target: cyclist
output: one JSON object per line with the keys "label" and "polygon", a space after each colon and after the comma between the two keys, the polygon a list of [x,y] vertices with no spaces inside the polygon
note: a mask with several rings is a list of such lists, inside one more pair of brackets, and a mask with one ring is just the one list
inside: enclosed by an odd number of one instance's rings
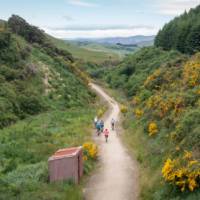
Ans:
{"label": "cyclist", "polygon": [[103,132],[104,128],[104,121],[102,120],[101,119],[100,124],[101,132]]}
{"label": "cyclist", "polygon": [[97,121],[96,125],[97,135],[99,136],[101,132],[101,126],[100,121]]}
{"label": "cyclist", "polygon": [[108,129],[105,129],[104,132],[104,134],[106,142],[108,142],[109,133]]}
{"label": "cyclist", "polygon": [[114,118],[112,118],[111,123],[112,130],[114,130],[115,126],[115,122]]}

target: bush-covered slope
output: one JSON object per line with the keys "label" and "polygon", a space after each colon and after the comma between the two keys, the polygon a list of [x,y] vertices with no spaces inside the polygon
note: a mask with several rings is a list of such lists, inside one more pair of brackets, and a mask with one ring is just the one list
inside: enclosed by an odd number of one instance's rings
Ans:
{"label": "bush-covered slope", "polygon": [[113,88],[117,88],[122,90],[126,93],[128,97],[131,97],[136,94],[136,93],[138,89],[149,74],[151,74],[154,70],[158,68],[162,65],[170,66],[171,62],[175,62],[179,63],[180,61],[183,57],[181,54],[176,51],[169,51],[169,52],[153,47],[147,47],[125,58],[122,63],[118,67],[114,69],[110,69],[110,73],[105,72],[105,76],[101,71],[102,76]]}
{"label": "bush-covered slope", "polygon": [[176,18],[167,24],[161,29],[156,37],[155,41],[155,45],[159,47],[163,47],[164,50],[176,49],[184,53],[194,54],[194,53],[199,51],[200,49],[200,5],[194,9],[191,9],[188,13],[186,12],[182,15],[181,16]]}
{"label": "bush-covered slope", "polygon": [[65,50],[61,50],[59,49],[49,42],[42,31],[30,25],[21,18],[17,16],[12,16],[6,24],[1,26],[2,30],[0,32],[0,112],[2,113],[0,117],[0,128],[7,126],[17,121],[17,120],[26,118],[26,116],[40,113],[53,107],[58,107],[62,110],[62,107],[71,107],[74,105],[82,105],[88,102],[90,96],[86,84],[86,80],[81,79],[84,75],[72,64],[73,59],[72,55]]}
{"label": "bush-covered slope", "polygon": [[[0,158],[0,199],[18,199],[22,200],[31,199],[82,199],[81,188],[70,183],[49,184],[48,179],[47,160],[50,155],[60,148],[76,145],[79,146],[90,137],[90,130],[91,120],[94,115],[95,107],[90,104],[94,101],[94,97],[88,88],[87,77],[77,68],[72,55],[66,50],[60,49],[50,42],[44,33],[36,27],[30,25],[24,20],[18,16],[13,16],[6,22],[0,20]],[[91,167],[90,161],[85,162],[85,170],[88,171]]]}
{"label": "bush-covered slope", "polygon": [[141,166],[141,195],[142,199],[154,200],[157,199],[161,200],[168,199],[194,199],[196,200],[200,198],[199,188],[200,184],[200,120],[200,53],[190,58],[175,51],[166,51],[156,48],[145,48],[130,56],[122,62],[120,66],[115,69],[105,73],[105,78],[110,85],[123,91],[127,96],[130,101],[131,106],[125,124],[128,129],[124,137],[129,145],[134,151]]}
{"label": "bush-covered slope", "polygon": [[158,176],[153,178],[153,185],[149,186],[148,199],[200,199],[199,186],[200,176],[199,172],[200,168],[200,154],[199,150],[200,134],[199,130],[200,126],[200,103],[200,55],[198,54],[187,61],[178,64],[173,62],[169,67],[163,66],[156,70],[143,82],[133,98],[132,103],[134,107],[133,111],[135,118],[132,125],[136,131],[138,143],[140,139],[145,138],[146,142],[145,148],[147,152],[144,154],[139,151],[140,161],[144,167],[146,164]]}
{"label": "bush-covered slope", "polygon": [[[141,198],[147,200],[180,200],[184,199],[191,200],[196,200],[200,199],[200,53],[198,52],[200,49],[200,28],[200,5],[197,8],[193,9],[179,17],[175,18],[158,33],[155,43],[156,47],[144,48],[124,59],[119,66],[115,68],[98,70],[95,75],[103,79],[113,88],[123,91],[128,98],[127,106],[130,108],[125,120],[124,124],[127,129],[124,138],[136,156],[141,165]],[[126,106],[122,106],[122,111],[125,111]],[[194,54],[192,57],[187,54]],[[184,55],[179,52],[187,53]]]}

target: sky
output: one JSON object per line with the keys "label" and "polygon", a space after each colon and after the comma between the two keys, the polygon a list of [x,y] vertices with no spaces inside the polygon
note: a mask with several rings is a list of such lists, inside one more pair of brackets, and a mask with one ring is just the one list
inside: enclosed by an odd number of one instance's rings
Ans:
{"label": "sky", "polygon": [[6,20],[13,14],[19,15],[29,22],[29,23],[39,27],[49,34],[55,37],[60,38],[72,39],[73,38],[92,38],[115,37],[125,37],[137,35],[155,35],[162,26],[169,21],[183,12],[195,7],[200,4],[200,0],[0,0],[0,19],[4,19]]}

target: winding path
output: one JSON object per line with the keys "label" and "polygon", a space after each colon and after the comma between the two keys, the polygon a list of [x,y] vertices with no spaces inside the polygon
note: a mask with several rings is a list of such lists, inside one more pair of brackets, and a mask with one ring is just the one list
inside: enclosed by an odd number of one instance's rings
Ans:
{"label": "winding path", "polygon": [[103,135],[99,136],[100,137],[95,136],[95,141],[99,144],[100,154],[100,166],[94,174],[90,178],[84,190],[84,195],[86,200],[134,200],[138,198],[138,171],[136,161],[132,160],[123,144],[122,143],[119,136],[119,125],[116,131],[112,131],[110,125],[111,119],[113,118],[117,121],[119,121],[119,117],[120,111],[118,103],[107,94],[103,90],[101,87],[95,84],[91,83],[90,85],[93,90],[102,98],[107,102],[109,106],[109,110],[106,115],[105,119],[105,127],[110,129],[110,133],[108,143],[105,143],[105,139]]}

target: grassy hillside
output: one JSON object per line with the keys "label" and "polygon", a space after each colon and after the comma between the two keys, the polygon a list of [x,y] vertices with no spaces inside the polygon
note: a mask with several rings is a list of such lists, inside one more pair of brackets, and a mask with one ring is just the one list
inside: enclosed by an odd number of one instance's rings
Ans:
{"label": "grassy hillside", "polygon": [[130,45],[129,47],[121,45],[113,44],[103,44],[92,42],[74,42],[76,41],[72,42],[71,43],[79,46],[84,49],[91,51],[99,52],[103,52],[107,54],[108,55],[110,55],[112,59],[121,60],[127,54],[133,53],[134,51],[138,49],[137,47],[133,45],[133,46]]}
{"label": "grassy hillside", "polygon": [[[0,199],[47,199],[82,199],[81,187],[76,187],[71,183],[48,184],[47,159],[56,150],[60,148],[76,145],[80,145],[90,138],[90,129],[92,119],[95,113],[94,96],[89,90],[87,83],[87,77],[75,65],[73,55],[66,50],[57,47],[51,42],[41,30],[29,24],[24,20],[17,16],[12,16],[7,22],[1,21],[0,26],[0,128]],[[87,173],[92,165],[89,160],[85,164],[85,169]]]}
{"label": "grassy hillside", "polygon": [[[58,110],[54,110],[43,113],[36,116],[32,116],[9,127],[0,130],[0,154],[1,158],[0,167],[0,199],[4,200],[11,199],[16,199],[24,200],[29,199],[33,200],[38,199],[52,200],[57,199],[64,199],[81,200],[82,198],[81,186],[74,186],[73,183],[68,182],[58,183],[48,183],[48,174],[47,163],[48,157],[60,148],[82,145],[84,141],[90,140],[90,135],[91,121],[95,113],[95,108],[91,106],[87,108],[65,109],[63,107],[63,111]],[[91,170],[92,165],[90,161],[85,163],[84,169],[86,173]]]}
{"label": "grassy hillside", "polygon": [[130,101],[126,103],[130,108],[124,123],[127,130],[124,139],[139,161],[141,168],[141,198],[147,200],[181,199],[196,200],[200,198],[199,188],[200,180],[200,150],[199,142],[200,116],[200,55],[198,54],[190,58],[175,51],[166,51],[156,48],[145,48],[141,50],[125,59],[117,69],[113,72],[105,71],[105,80],[109,83],[111,87],[124,91]]}
{"label": "grassy hillside", "polygon": [[113,62],[111,61],[119,60],[120,58],[116,53],[111,51],[107,51],[97,50],[93,48],[85,48],[81,46],[76,43],[65,41],[67,42],[64,42],[61,40],[50,37],[50,39],[55,46],[62,49],[67,50],[72,54],[73,54],[74,58],[83,60],[85,62],[90,62],[98,64],[101,64],[105,62],[106,61],[108,61]]}
{"label": "grassy hillside", "polygon": [[142,49],[131,55],[127,56],[115,70],[111,69],[107,71],[106,69],[105,73],[101,70],[99,76],[101,76],[109,83],[112,88],[119,89],[123,90],[128,97],[131,97],[136,94],[137,89],[139,88],[142,83],[147,77],[150,74],[161,65],[164,63],[168,63],[169,62],[178,60],[183,57],[181,54],[176,51],[169,51],[169,52],[161,50],[161,49],[153,47],[148,47]]}
{"label": "grassy hillside", "polygon": [[[14,34],[8,30],[13,28],[9,23],[9,29],[7,28],[0,33],[0,44],[1,50],[0,55],[1,73],[1,111],[4,115],[1,115],[0,126],[1,128],[7,125],[9,125],[20,119],[24,119],[29,115],[34,115],[52,108],[55,104],[58,108],[67,107],[71,107],[74,105],[82,105],[88,102],[90,98],[89,90],[87,88],[87,82],[74,74],[80,73],[73,65],[73,57],[67,51],[59,50],[47,41],[45,41],[45,37],[41,31],[41,36],[36,37],[38,41],[31,42],[22,34]],[[28,32],[24,34],[30,35]],[[42,44],[40,40],[44,40]],[[18,18],[17,18],[15,23],[17,23]],[[11,17],[10,21],[14,19]]]}

